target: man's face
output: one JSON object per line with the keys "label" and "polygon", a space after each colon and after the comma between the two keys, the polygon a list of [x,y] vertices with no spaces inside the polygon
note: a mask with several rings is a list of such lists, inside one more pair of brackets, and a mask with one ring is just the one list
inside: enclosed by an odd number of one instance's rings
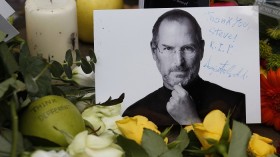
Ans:
{"label": "man's face", "polygon": [[203,50],[200,46],[204,47],[204,44],[199,45],[200,40],[199,42],[195,33],[193,26],[189,20],[181,21],[183,22],[163,20],[159,28],[158,37],[158,43],[156,49],[153,49],[153,57],[157,64],[157,66],[163,78],[164,85],[169,89],[173,90],[173,86],[179,84],[186,85],[198,75],[200,65],[200,61],[203,55]]}

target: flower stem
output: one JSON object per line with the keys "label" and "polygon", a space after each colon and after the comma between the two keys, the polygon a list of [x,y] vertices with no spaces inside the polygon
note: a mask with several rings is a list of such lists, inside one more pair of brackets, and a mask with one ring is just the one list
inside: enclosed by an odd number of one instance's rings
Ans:
{"label": "flower stem", "polygon": [[17,153],[18,137],[18,118],[16,110],[16,93],[14,93],[14,95],[13,99],[9,102],[11,111],[12,125],[12,140],[13,142],[12,141],[11,153],[11,157],[17,157]]}
{"label": "flower stem", "polygon": [[49,63],[48,65],[46,65],[42,71],[34,78],[34,81],[37,81],[41,76],[42,75],[44,74],[47,69],[48,71],[48,69],[50,65]]}

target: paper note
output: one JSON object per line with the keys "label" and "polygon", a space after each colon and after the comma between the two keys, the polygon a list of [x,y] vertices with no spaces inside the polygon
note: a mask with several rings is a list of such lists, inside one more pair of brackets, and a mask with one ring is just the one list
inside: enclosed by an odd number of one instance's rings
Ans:
{"label": "paper note", "polygon": [[[152,55],[150,44],[152,37],[152,28],[157,18],[172,8],[163,8],[161,9],[116,10],[95,11],[94,16],[95,23],[94,32],[95,37],[94,46],[96,55],[98,61],[96,65],[96,101],[97,103],[106,101],[109,97],[116,98],[125,92],[125,98],[123,104],[123,110],[148,94],[163,86],[163,81]],[[203,58],[200,63],[199,76],[203,79],[214,83],[228,89],[246,94],[246,117],[247,123],[256,123],[260,122],[260,95],[259,60],[259,22],[258,18],[259,12],[255,6],[238,6],[236,7],[215,7],[179,8],[192,14],[200,25],[202,33],[202,37],[205,41]]]}
{"label": "paper note", "polygon": [[0,0],[0,15],[1,15],[6,19],[10,16],[15,12],[13,8],[4,0]]}
{"label": "paper note", "polygon": [[4,40],[5,42],[9,40],[18,34],[20,33],[1,15],[0,16],[0,30],[6,34],[7,34],[7,36]]}

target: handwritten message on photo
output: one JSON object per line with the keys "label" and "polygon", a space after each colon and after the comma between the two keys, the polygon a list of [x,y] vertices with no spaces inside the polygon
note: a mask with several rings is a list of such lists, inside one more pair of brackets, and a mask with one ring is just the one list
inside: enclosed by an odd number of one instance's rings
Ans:
{"label": "handwritten message on photo", "polygon": [[[135,108],[142,108],[147,114],[151,114],[155,117],[168,114],[166,118],[169,123],[171,118],[180,124],[186,124],[176,114],[173,110],[178,103],[172,103],[174,96],[171,92],[184,91],[188,94],[186,100],[196,105],[197,114],[200,118],[211,108],[217,108],[218,101],[225,111],[235,108],[236,111],[245,112],[247,123],[260,123],[260,91],[259,68],[259,29],[258,10],[251,6],[240,6],[236,7],[223,7],[175,8],[124,10],[100,10],[94,12],[94,47],[98,62],[96,66],[96,103],[107,101],[108,97],[116,98],[125,92],[125,97],[122,108],[124,115],[132,115],[138,113]],[[163,97],[163,100],[152,102],[152,97]],[[161,94],[166,88],[169,94]],[[155,103],[159,107],[152,107]],[[160,113],[154,113],[158,109]],[[218,100],[219,96],[224,98]]]}

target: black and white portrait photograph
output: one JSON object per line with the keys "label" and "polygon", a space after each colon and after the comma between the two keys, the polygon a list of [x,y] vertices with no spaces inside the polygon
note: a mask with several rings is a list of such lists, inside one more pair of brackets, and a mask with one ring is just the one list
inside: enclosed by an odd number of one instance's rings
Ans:
{"label": "black and white portrait photograph", "polygon": [[218,109],[226,114],[231,113],[231,118],[248,123],[260,123],[260,96],[259,63],[259,43],[258,12],[254,7],[245,7],[185,8],[173,8],[126,10],[94,11],[95,24],[94,29],[94,46],[97,59],[95,80],[96,84],[96,103],[105,102],[109,97],[118,98],[123,92],[125,96],[122,106],[122,116],[128,116],[143,115],[159,126],[176,124],[183,125],[188,125],[199,122],[212,110]]}

